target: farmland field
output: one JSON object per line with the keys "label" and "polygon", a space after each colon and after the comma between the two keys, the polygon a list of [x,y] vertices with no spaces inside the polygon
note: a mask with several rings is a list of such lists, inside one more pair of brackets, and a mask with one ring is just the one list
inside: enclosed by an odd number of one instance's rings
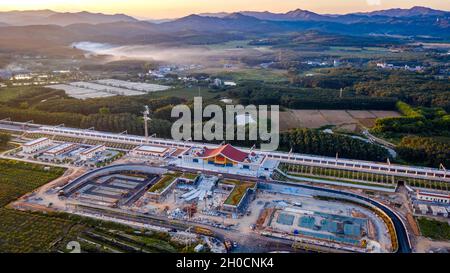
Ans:
{"label": "farmland field", "polygon": [[0,208],[0,219],[1,223],[0,228],[0,253],[8,252],[12,252],[16,253],[21,252],[50,252],[54,243],[65,234],[69,232],[74,223],[66,220],[33,214],[4,208]]}
{"label": "farmland field", "polygon": [[46,252],[50,251],[53,242],[69,231],[74,224],[69,221],[3,208],[7,204],[28,192],[58,177],[64,173],[64,168],[51,168],[45,171],[43,166],[15,161],[0,159],[0,207],[0,240],[0,252]]}
{"label": "farmland field", "polygon": [[[19,211],[3,207],[24,194],[60,176],[64,172],[64,168],[51,168],[45,171],[43,166],[8,160],[0,160],[0,253],[43,253],[59,251],[68,251],[65,247],[68,241],[76,240],[80,242],[82,252],[128,252],[132,250],[138,253],[140,248],[145,252],[160,252],[193,251],[192,247],[184,250],[182,245],[170,241],[168,234],[158,233],[149,233],[141,236],[127,237],[108,232],[112,229],[121,234],[134,234],[132,229],[118,224],[94,220],[88,218],[64,214],[43,214]],[[137,250],[131,247],[138,246]]]}
{"label": "farmland field", "polygon": [[0,206],[4,206],[23,195],[55,179],[64,173],[64,168],[59,168],[51,167],[47,170],[44,170],[44,166],[9,160],[0,159]]}
{"label": "farmland field", "polygon": [[161,97],[177,97],[185,99],[192,99],[197,96],[201,96],[204,100],[213,98],[217,96],[218,96],[218,92],[211,92],[209,88],[203,87],[179,87],[160,92],[155,92],[151,93],[151,96],[156,98]]}
{"label": "farmland field", "polygon": [[208,73],[216,77],[224,79],[230,79],[237,82],[250,80],[253,81],[260,81],[272,83],[278,83],[287,82],[286,71],[284,70],[279,70],[273,69],[269,70],[260,68],[235,68],[225,71],[222,69],[217,69],[212,68],[208,69],[205,69],[198,72]]}
{"label": "farmland field", "polygon": [[303,127],[304,128],[319,128],[328,125],[333,125],[339,127],[343,127],[350,131],[354,131],[358,125],[362,125],[366,127],[371,127],[374,125],[377,118],[394,117],[401,115],[395,111],[363,110],[289,110],[284,112],[280,112],[280,130],[283,131],[295,128]]}

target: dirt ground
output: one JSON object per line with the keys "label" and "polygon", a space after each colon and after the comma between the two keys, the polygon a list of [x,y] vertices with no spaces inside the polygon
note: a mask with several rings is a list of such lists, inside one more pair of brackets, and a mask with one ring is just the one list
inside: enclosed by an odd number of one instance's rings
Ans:
{"label": "dirt ground", "polygon": [[436,241],[420,236],[421,237],[417,237],[417,243],[416,241],[415,251],[419,253],[429,253],[430,251],[435,252],[439,252],[445,250],[449,251],[450,253],[450,241]]}
{"label": "dirt ground", "polygon": [[287,110],[289,111],[280,112],[280,130],[283,131],[295,128],[303,127],[306,128],[319,128],[328,125],[333,125],[340,128],[342,130],[349,131],[353,131],[357,130],[359,126],[370,127],[374,126],[376,118],[393,117],[401,115],[397,112],[393,111],[347,110]]}

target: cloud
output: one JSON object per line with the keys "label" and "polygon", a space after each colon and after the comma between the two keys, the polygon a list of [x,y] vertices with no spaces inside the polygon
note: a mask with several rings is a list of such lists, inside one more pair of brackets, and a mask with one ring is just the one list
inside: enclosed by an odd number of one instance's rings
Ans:
{"label": "cloud", "polygon": [[253,55],[259,55],[262,53],[257,49],[210,49],[206,47],[195,46],[187,47],[164,47],[152,45],[115,45],[109,44],[84,41],[73,43],[71,46],[75,47],[88,53],[88,55],[106,55],[110,57],[108,61],[128,59],[150,60],[166,62],[178,64],[188,64],[190,63],[206,65],[211,64],[217,65],[217,59],[233,59]]}
{"label": "cloud", "polygon": [[370,6],[377,6],[381,5],[381,0],[366,0],[367,4]]}

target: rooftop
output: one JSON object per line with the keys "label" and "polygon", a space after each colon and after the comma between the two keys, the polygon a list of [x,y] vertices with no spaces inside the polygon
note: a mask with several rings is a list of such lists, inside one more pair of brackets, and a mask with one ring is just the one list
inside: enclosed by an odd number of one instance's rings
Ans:
{"label": "rooftop", "polygon": [[22,145],[25,146],[32,146],[37,144],[48,140],[48,138],[42,137],[44,138],[39,138],[28,142]]}
{"label": "rooftop", "polygon": [[214,157],[220,155],[224,156],[225,157],[230,160],[238,162],[245,162],[249,158],[250,154],[239,150],[235,148],[231,145],[230,144],[226,144],[214,149],[206,148],[203,149],[203,153],[195,155],[198,157],[203,158],[207,158]]}
{"label": "rooftop", "polygon": [[136,148],[137,151],[149,152],[156,153],[163,153],[167,151],[168,149],[167,147],[155,146],[147,145],[143,145]]}
{"label": "rooftop", "polygon": [[78,144],[69,143],[65,143],[54,147],[46,151],[45,152],[45,153],[50,154],[56,154],[66,149],[71,148],[73,147],[74,149],[77,145]]}
{"label": "rooftop", "polygon": [[85,155],[102,148],[103,147],[105,146],[103,145],[95,145],[97,146],[90,147],[82,151],[81,154]]}

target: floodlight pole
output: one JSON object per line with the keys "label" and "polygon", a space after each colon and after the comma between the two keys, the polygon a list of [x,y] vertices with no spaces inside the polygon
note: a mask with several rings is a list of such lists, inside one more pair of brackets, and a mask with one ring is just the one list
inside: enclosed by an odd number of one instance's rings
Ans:
{"label": "floodlight pole", "polygon": [[145,138],[147,144],[148,142],[148,137],[149,139],[148,132],[148,121],[152,119],[149,118],[150,110],[148,106],[148,105],[143,106],[145,107],[145,111],[143,112],[144,122]]}

